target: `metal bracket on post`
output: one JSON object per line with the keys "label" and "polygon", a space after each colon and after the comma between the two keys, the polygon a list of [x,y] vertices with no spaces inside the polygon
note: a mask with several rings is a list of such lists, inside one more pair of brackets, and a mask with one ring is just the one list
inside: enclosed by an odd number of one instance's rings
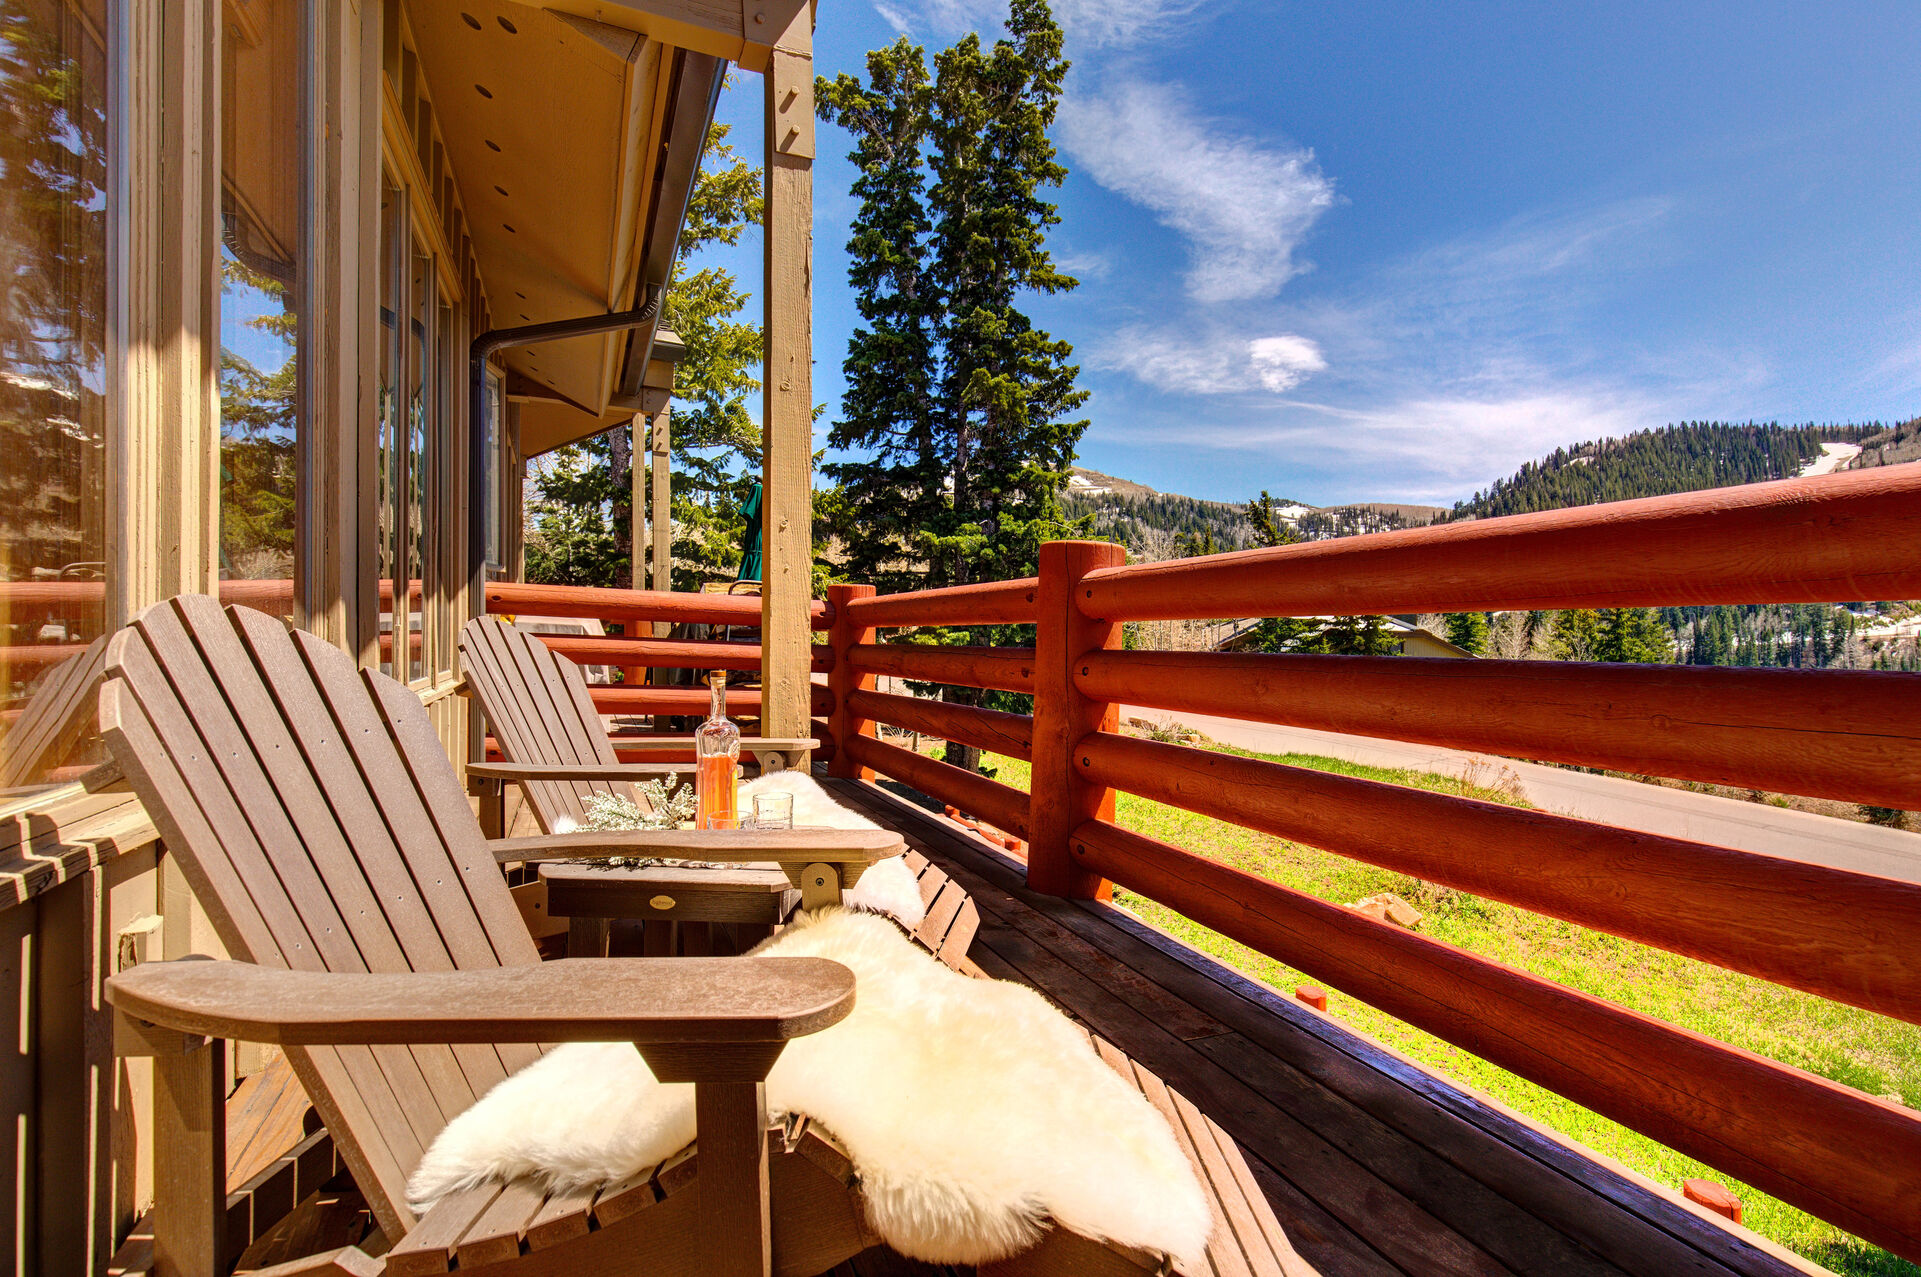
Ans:
{"label": "metal bracket on post", "polygon": [[1089,899],[1103,895],[1101,879],[1075,864],[1068,844],[1075,829],[1090,819],[1113,820],[1115,792],[1090,782],[1074,752],[1081,739],[1093,732],[1118,729],[1118,705],[1086,698],[1076,686],[1077,662],[1089,651],[1121,647],[1122,626],[1088,617],[1077,607],[1082,578],[1094,570],[1126,563],[1124,547],[1106,542],[1066,541],[1045,543],[1040,550],[1034,682],[1034,727],[1030,793],[1028,885],[1035,890],[1063,897]]}
{"label": "metal bracket on post", "polygon": [[835,753],[828,764],[830,775],[870,781],[874,779],[874,769],[856,764],[846,743],[857,735],[875,736],[876,730],[873,720],[860,717],[849,707],[852,694],[858,690],[873,691],[877,681],[873,674],[857,672],[851,664],[851,650],[856,645],[874,641],[875,630],[858,626],[849,615],[848,605],[855,600],[873,597],[877,591],[870,585],[832,585],[828,591],[828,600],[833,612],[832,626],[829,632],[833,663],[828,675],[833,701],[830,724]]}

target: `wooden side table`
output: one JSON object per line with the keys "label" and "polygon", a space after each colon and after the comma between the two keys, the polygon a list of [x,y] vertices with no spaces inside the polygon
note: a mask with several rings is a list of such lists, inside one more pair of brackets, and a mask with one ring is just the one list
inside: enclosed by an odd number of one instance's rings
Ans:
{"label": "wooden side table", "polygon": [[569,918],[569,957],[607,957],[613,920],[631,920],[641,922],[643,950],[648,956],[708,956],[714,949],[715,926],[731,928],[736,952],[744,952],[785,922],[799,905],[802,895],[778,864],[743,865],[719,869],[692,869],[671,866],[611,867],[569,862],[546,862],[538,869],[547,889],[549,915]]}

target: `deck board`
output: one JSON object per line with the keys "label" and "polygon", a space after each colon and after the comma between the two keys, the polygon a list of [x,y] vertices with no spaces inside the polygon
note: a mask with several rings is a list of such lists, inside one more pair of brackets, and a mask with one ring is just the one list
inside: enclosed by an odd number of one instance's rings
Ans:
{"label": "deck board", "polygon": [[1700,1277],[1780,1277],[1823,1270],[1728,1229],[1539,1129],[1110,906],[1028,893],[1018,863],[936,815],[876,786],[829,780],[846,800],[896,830],[973,895],[982,915],[971,956],[990,975],[1026,983],[1187,1095],[1240,1144],[1259,1183],[1300,1255],[1325,1274],[1456,1273],[1694,1274]]}

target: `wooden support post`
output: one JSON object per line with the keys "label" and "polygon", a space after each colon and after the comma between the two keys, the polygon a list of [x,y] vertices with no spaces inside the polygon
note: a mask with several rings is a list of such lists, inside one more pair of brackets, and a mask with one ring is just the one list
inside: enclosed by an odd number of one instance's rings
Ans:
{"label": "wooden support post", "polygon": [[116,1029],[120,1054],[152,1054],[154,1087],[154,1277],[209,1277],[226,1271],[223,1253],[226,1231],[225,1042],[142,1025],[119,1018]]}
{"label": "wooden support post", "polygon": [[[648,472],[647,457],[651,442],[648,437],[647,417],[636,413],[629,426],[630,534],[630,586],[637,591],[647,589],[647,528],[646,505]],[[643,637],[637,633],[630,632],[627,637]]]}
{"label": "wooden support post", "polygon": [[1027,881],[1035,890],[1072,898],[1094,898],[1106,893],[1100,878],[1076,866],[1068,845],[1073,830],[1090,819],[1113,820],[1116,801],[1113,790],[1090,782],[1073,750],[1084,736],[1095,731],[1115,731],[1118,726],[1118,705],[1082,697],[1075,684],[1076,662],[1089,651],[1121,647],[1122,625],[1088,618],[1075,606],[1082,578],[1095,569],[1125,564],[1127,554],[1121,546],[1105,542],[1061,541],[1041,546],[1034,676],[1034,717]]}
{"label": "wooden support post", "polygon": [[[656,591],[671,591],[671,549],[672,535],[671,488],[670,409],[663,408],[652,419],[650,464],[652,493],[652,513],[650,525],[652,548],[651,588]],[[670,636],[671,623],[656,621],[653,627],[653,637],[663,639]]]}
{"label": "wooden support post", "polygon": [[763,504],[762,675],[763,703],[759,734],[772,737],[807,737],[810,733],[808,685],[811,677],[812,456],[811,331],[812,165],[815,154],[811,6],[797,5],[784,32],[776,33],[765,81],[765,320]]}
{"label": "wooden support post", "polygon": [[829,727],[835,744],[834,758],[829,762],[830,775],[872,781],[875,774],[872,768],[859,765],[844,744],[855,735],[875,736],[877,732],[874,720],[857,715],[849,703],[855,691],[874,691],[877,680],[875,674],[858,672],[852,667],[851,656],[853,646],[874,642],[875,630],[857,625],[848,615],[848,604],[854,600],[874,596],[876,587],[868,585],[835,585],[828,588],[828,599],[834,610],[830,641],[834,656],[828,682],[835,698]]}
{"label": "wooden support post", "polygon": [[772,1271],[769,1166],[766,1135],[767,1117],[764,1082],[749,1082],[707,1082],[696,1085],[697,1128],[700,1132],[699,1228],[707,1271],[719,1274],[767,1274]]}

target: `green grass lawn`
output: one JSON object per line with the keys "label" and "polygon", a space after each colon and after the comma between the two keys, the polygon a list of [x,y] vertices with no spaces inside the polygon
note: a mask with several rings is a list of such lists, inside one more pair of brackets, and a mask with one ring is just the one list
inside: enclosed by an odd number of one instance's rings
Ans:
{"label": "green grass lawn", "polygon": [[[1330,901],[1345,903],[1382,891],[1396,891],[1424,913],[1421,933],[1644,1013],[1877,1095],[1897,1095],[1910,1106],[1921,1106],[1921,1029],[1679,956],[1123,793],[1117,805],[1120,825]],[[1668,1186],[1696,1177],[1720,1180],[1743,1200],[1748,1227],[1842,1274],[1921,1276],[1920,1269],[1729,1177],[1335,990],[1329,1011],[1347,1024]],[[1146,898],[1118,891],[1115,900],[1150,922],[1284,992],[1316,979],[1198,925]],[[1323,757],[1259,755],[1219,746],[1223,752],[1512,804],[1514,798],[1445,776],[1368,767]],[[1028,789],[1028,767],[1017,759],[985,758],[1001,782]]]}

